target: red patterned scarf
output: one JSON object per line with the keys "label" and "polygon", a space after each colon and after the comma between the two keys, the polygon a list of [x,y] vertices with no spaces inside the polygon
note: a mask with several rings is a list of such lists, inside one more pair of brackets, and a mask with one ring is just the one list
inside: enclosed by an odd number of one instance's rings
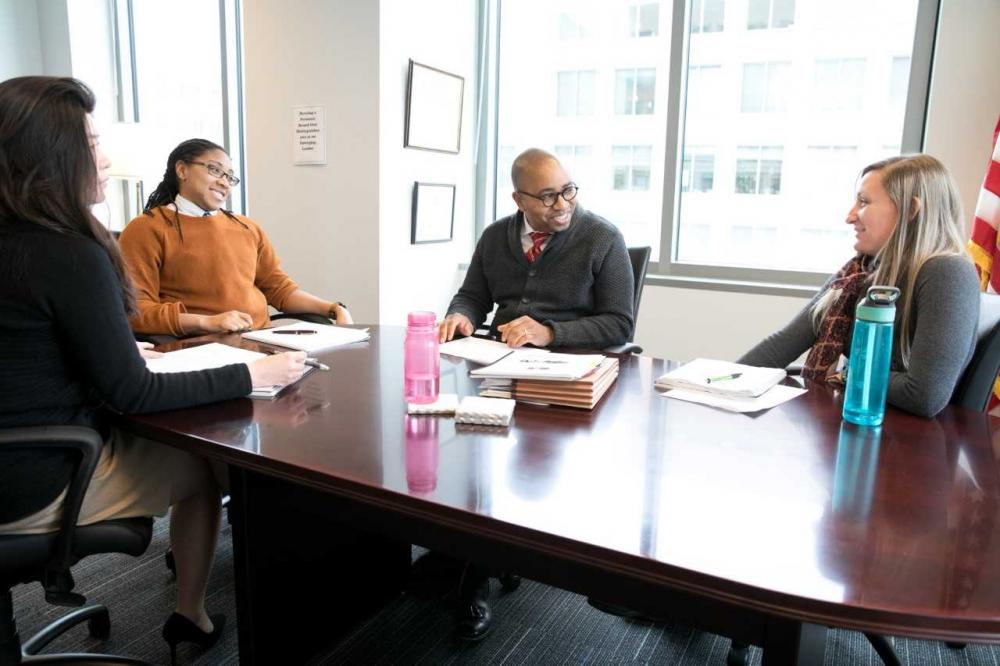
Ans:
{"label": "red patterned scarf", "polygon": [[865,294],[871,274],[870,258],[860,254],[853,258],[842,267],[831,282],[828,289],[841,289],[840,297],[831,304],[820,323],[816,339],[806,359],[802,374],[804,378],[815,381],[825,382],[844,352],[845,344],[853,326],[857,301]]}

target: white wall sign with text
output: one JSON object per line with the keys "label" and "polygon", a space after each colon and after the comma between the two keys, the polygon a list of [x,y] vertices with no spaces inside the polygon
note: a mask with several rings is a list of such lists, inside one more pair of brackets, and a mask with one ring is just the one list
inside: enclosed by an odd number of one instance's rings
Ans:
{"label": "white wall sign with text", "polygon": [[325,119],[325,106],[294,106],[293,111],[293,165],[327,165]]}

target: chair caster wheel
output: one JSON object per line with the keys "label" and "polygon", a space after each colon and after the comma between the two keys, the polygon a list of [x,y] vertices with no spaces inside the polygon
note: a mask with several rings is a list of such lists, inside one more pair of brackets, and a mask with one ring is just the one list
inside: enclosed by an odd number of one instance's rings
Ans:
{"label": "chair caster wheel", "polygon": [[110,616],[107,609],[103,609],[102,611],[88,619],[88,632],[91,637],[100,640],[107,640],[110,636],[111,627]]}

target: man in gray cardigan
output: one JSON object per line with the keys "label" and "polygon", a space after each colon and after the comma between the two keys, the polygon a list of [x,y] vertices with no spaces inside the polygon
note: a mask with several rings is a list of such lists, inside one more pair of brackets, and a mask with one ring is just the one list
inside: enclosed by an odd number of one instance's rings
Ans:
{"label": "man in gray cardigan", "polygon": [[[456,332],[469,336],[497,303],[491,331],[513,348],[529,344],[539,347],[559,346],[598,349],[630,341],[634,328],[634,279],[622,234],[611,223],[577,206],[577,187],[554,156],[537,149],[529,149],[517,157],[512,166],[513,196],[519,211],[490,225],[479,240],[462,287],[455,296],[439,329],[441,342],[452,339]],[[470,562],[464,572],[460,591],[459,638],[478,641],[489,632],[492,618],[488,600],[490,568]],[[512,589],[520,582],[517,576],[504,574],[504,588]]]}
{"label": "man in gray cardigan", "polygon": [[516,158],[512,167],[513,197],[519,211],[490,225],[479,240],[463,284],[449,306],[448,315],[440,326],[440,341],[451,340],[456,332],[469,336],[498,303],[491,330],[512,348],[529,344],[539,347],[558,346],[598,349],[630,341],[634,328],[633,297],[634,281],[623,237],[615,226],[577,205],[577,188],[555,156],[538,149],[529,149]]}

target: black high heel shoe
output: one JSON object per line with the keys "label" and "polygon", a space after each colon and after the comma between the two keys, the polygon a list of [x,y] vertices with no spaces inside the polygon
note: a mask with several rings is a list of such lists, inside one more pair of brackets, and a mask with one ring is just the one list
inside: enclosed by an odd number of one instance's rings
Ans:
{"label": "black high heel shoe", "polygon": [[220,637],[225,626],[226,616],[222,614],[209,615],[214,627],[212,632],[206,632],[202,630],[193,622],[184,616],[174,612],[170,616],[164,625],[162,632],[163,637],[170,647],[172,665],[176,666],[176,652],[177,644],[181,642],[192,642],[203,648],[208,648],[214,645]]}

